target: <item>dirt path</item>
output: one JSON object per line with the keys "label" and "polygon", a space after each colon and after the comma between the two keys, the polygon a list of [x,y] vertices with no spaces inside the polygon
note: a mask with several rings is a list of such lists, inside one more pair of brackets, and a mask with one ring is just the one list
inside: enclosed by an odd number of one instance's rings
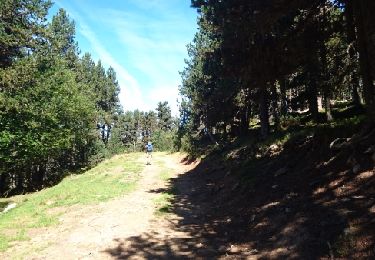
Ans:
{"label": "dirt path", "polygon": [[[146,166],[142,173],[137,190],[120,198],[96,205],[79,207],[75,206],[68,208],[67,212],[61,216],[59,226],[36,230],[30,235],[31,240],[17,244],[6,253],[5,258],[42,259],[111,259],[115,258],[142,259],[149,258],[151,254],[155,258],[161,258],[176,255],[189,257],[190,253],[182,242],[191,238],[189,233],[171,227],[180,221],[181,217],[171,213],[163,216],[155,216],[155,200],[167,186],[167,181],[163,181],[160,175],[162,171],[169,170],[171,177],[176,177],[191,168],[180,163],[181,158],[175,155],[169,155],[157,154],[153,159],[152,165]],[[137,239],[144,242],[135,243]]]}

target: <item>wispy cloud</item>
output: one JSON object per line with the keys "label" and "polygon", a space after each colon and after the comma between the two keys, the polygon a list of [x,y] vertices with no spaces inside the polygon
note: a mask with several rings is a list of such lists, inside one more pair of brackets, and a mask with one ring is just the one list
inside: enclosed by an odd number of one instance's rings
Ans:
{"label": "wispy cloud", "polygon": [[165,100],[169,102],[174,113],[177,114],[177,107],[176,100],[178,96],[178,87],[180,80],[180,76],[178,71],[182,70],[184,65],[183,58],[186,54],[186,45],[190,39],[186,35],[186,30],[191,30],[191,28],[186,28],[186,22],[164,10],[164,14],[160,9],[155,17],[151,17],[146,13],[141,13],[135,14],[116,10],[108,9],[103,11],[110,20],[102,21],[109,25],[113,30],[121,44],[132,50],[126,55],[133,67],[140,71],[143,75],[149,79],[147,86],[142,86],[148,91],[145,95],[147,102],[152,103]]}
{"label": "wispy cloud", "polygon": [[[190,1],[174,0],[132,0],[120,1],[114,0],[104,4],[102,2],[57,0],[64,4],[63,8],[68,7],[66,2],[72,2],[68,9],[76,21],[78,31],[90,44],[94,57],[99,57],[105,65],[111,66],[116,70],[121,88],[120,99],[125,109],[130,110],[137,108],[144,110],[155,109],[158,101],[168,101],[174,114],[178,114],[176,100],[178,96],[178,86],[180,82],[180,76],[178,72],[183,69],[186,55],[186,44],[192,40],[195,29],[195,17],[186,15]],[[181,3],[187,5],[181,9]]]}
{"label": "wispy cloud", "polygon": [[102,62],[114,68],[117,74],[117,78],[121,88],[120,97],[121,104],[125,104],[125,109],[132,110],[138,108],[145,108],[147,107],[144,103],[139,85],[136,79],[112,57],[109,53],[101,44],[95,36],[91,29],[83,23],[80,23],[80,32],[88,39],[92,46],[95,51],[96,51]]}

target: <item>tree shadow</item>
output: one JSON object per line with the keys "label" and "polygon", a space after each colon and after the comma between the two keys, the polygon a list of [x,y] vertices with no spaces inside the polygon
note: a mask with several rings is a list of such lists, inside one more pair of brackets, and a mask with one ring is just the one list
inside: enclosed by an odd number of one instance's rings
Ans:
{"label": "tree shadow", "polygon": [[[372,259],[375,255],[375,174],[370,163],[359,173],[353,173],[339,160],[325,161],[333,155],[318,154],[319,143],[296,150],[296,154],[292,157],[289,151],[284,151],[273,157],[255,162],[255,167],[242,169],[243,174],[251,176],[251,184],[239,181],[241,177],[217,164],[218,160],[211,159],[200,162],[195,168],[170,180],[170,186],[166,189],[153,190],[149,192],[158,193],[174,191],[174,197],[170,215],[166,217],[170,222],[168,227],[170,232],[166,234],[155,231],[146,232],[138,236],[115,239],[117,246],[104,250],[113,257],[123,259],[135,256],[147,259],[214,259],[220,257],[226,257],[230,259],[332,259],[337,257],[348,258]],[[281,167],[288,167],[284,174],[277,174]],[[185,234],[184,238],[173,235],[181,232]]]}

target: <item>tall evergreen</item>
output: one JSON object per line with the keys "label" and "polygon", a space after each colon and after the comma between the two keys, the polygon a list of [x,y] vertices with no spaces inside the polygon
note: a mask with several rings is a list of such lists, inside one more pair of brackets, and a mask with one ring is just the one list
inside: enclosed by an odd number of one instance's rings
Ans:
{"label": "tall evergreen", "polygon": [[[186,62],[186,69],[181,73],[182,81],[180,92],[184,100],[183,114],[189,113],[189,123],[184,122],[183,126],[190,125],[191,134],[196,137],[196,141],[190,138],[193,145],[201,143],[207,138],[214,142],[225,140],[228,135],[236,137],[249,133],[250,125],[256,123],[261,127],[255,132],[257,137],[266,138],[271,131],[277,131],[280,121],[297,113],[308,113],[309,119],[317,123],[327,122],[334,119],[332,108],[333,100],[352,100],[357,107],[361,105],[361,96],[367,109],[367,117],[374,118],[374,46],[372,39],[375,26],[370,14],[374,9],[374,1],[364,0],[359,1],[349,0],[331,1],[327,0],[305,1],[265,1],[225,0],[221,1],[199,0],[192,0],[192,6],[198,10],[198,32],[188,48],[189,58]],[[321,116],[320,109],[325,112],[325,117]]]}
{"label": "tall evergreen", "polygon": [[59,181],[67,171],[73,171],[97,162],[106,156],[108,150],[100,139],[96,123],[100,121],[112,126],[122,112],[118,97],[119,89],[115,71],[110,67],[106,72],[100,61],[96,64],[87,53],[80,58],[78,46],[75,40],[75,28],[74,23],[63,9],[59,10],[50,23],[46,22],[47,11],[51,5],[50,1],[2,0],[0,14],[0,138],[0,194],[7,195],[36,190]]}

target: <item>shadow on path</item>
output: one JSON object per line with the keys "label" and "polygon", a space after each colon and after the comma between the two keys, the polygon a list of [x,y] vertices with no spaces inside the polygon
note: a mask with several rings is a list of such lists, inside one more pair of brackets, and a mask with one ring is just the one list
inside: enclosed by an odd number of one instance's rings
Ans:
{"label": "shadow on path", "polygon": [[[285,165],[285,160],[289,160],[291,154],[281,153],[275,158],[256,161],[256,168],[261,170],[251,172],[251,184],[239,182],[239,177],[232,174],[225,167],[216,165],[214,160],[208,160],[200,163],[192,170],[170,180],[168,189],[175,192],[172,208],[164,220],[156,219],[152,230],[135,237],[115,239],[118,246],[104,250],[111,256],[120,259],[139,257],[147,259],[206,259],[224,257],[230,259],[333,259],[334,257],[372,259],[375,254],[375,175],[372,168],[357,175],[335,164],[313,165],[304,159],[311,151],[301,149],[288,164],[288,172],[280,176],[274,173]],[[162,193],[167,191],[160,189],[149,192]],[[158,225],[164,225],[168,224],[159,230]]]}

